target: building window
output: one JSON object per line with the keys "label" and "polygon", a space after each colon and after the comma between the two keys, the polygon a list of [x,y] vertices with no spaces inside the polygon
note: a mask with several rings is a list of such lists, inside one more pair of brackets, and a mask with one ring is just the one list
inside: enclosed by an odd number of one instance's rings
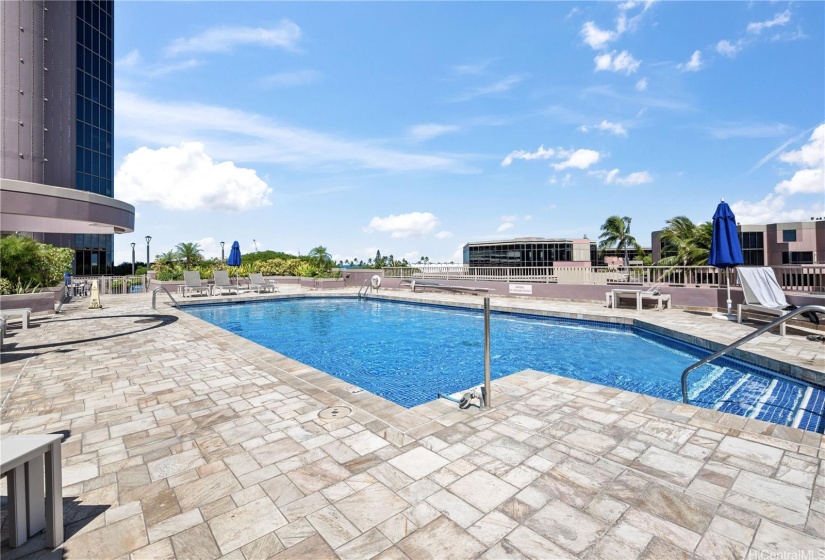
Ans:
{"label": "building window", "polygon": [[794,252],[788,251],[782,253],[782,264],[813,264],[813,252]]}
{"label": "building window", "polygon": [[796,242],[797,240],[797,234],[796,230],[783,230],[783,242],[785,243],[792,242]]}
{"label": "building window", "polygon": [[764,237],[764,232],[742,232],[740,235],[740,240],[743,256],[744,264],[748,266],[765,266]]}

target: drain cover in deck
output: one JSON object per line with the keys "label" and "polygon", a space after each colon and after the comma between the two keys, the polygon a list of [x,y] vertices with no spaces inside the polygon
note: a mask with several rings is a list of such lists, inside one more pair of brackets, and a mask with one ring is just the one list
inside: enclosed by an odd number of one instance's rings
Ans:
{"label": "drain cover in deck", "polygon": [[319,413],[319,417],[325,419],[332,419],[345,417],[349,415],[352,411],[350,408],[342,406],[336,407],[328,408],[323,410]]}

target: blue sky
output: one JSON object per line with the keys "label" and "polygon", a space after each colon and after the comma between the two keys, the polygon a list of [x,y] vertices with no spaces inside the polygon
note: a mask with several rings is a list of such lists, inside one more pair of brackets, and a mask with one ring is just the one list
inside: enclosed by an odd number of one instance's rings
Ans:
{"label": "blue sky", "polygon": [[825,2],[611,2],[430,3],[120,2],[116,3],[115,196],[137,206],[135,233],[115,237],[115,263],[131,260],[130,241],[145,256],[145,235],[152,235],[152,255],[172,249],[179,242],[199,242],[207,256],[220,256],[219,241],[239,241],[244,252],[269,249],[303,254],[323,244],[336,259],[371,258],[377,250],[410,260],[461,261],[460,249],[466,242],[530,236],[597,239],[606,216],[631,216],[631,231],[644,246],[667,219],[683,214],[698,222],[710,219],[720,196],[730,203],[742,224],[803,220],[823,215],[825,148]]}

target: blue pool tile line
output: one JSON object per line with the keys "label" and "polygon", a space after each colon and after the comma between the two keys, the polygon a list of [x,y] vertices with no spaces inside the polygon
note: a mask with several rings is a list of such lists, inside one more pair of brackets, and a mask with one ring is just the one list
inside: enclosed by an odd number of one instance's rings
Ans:
{"label": "blue pool tile line", "polygon": [[819,433],[825,433],[825,390],[814,388],[810,398],[802,414],[801,420],[798,426],[800,429],[807,430]]}
{"label": "blue pool tile line", "polygon": [[800,385],[789,383],[780,379],[768,398],[764,403],[762,408],[755,419],[781,424],[790,424],[793,420],[796,411],[804,395],[804,388]]}

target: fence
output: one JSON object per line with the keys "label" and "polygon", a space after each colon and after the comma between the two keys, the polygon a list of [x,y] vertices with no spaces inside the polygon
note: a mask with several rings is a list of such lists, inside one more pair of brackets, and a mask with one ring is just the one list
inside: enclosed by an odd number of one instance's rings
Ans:
{"label": "fence", "polygon": [[[607,267],[475,267],[450,265],[452,266],[402,267],[382,269],[386,278],[430,279],[546,283],[606,285],[611,284],[633,284],[648,285],[659,284],[692,287],[721,287],[726,285],[726,271],[711,266],[681,266],[673,267],[651,266]],[[825,294],[825,265],[788,265],[772,267],[783,290]],[[731,286],[739,284],[736,273],[734,269],[730,273]]]}
{"label": "fence", "polygon": [[73,277],[73,286],[85,285],[84,291],[87,292],[91,289],[92,281],[97,280],[101,295],[123,294],[136,293],[142,293],[146,291],[145,276],[134,276],[129,275],[125,276],[77,276]]}

